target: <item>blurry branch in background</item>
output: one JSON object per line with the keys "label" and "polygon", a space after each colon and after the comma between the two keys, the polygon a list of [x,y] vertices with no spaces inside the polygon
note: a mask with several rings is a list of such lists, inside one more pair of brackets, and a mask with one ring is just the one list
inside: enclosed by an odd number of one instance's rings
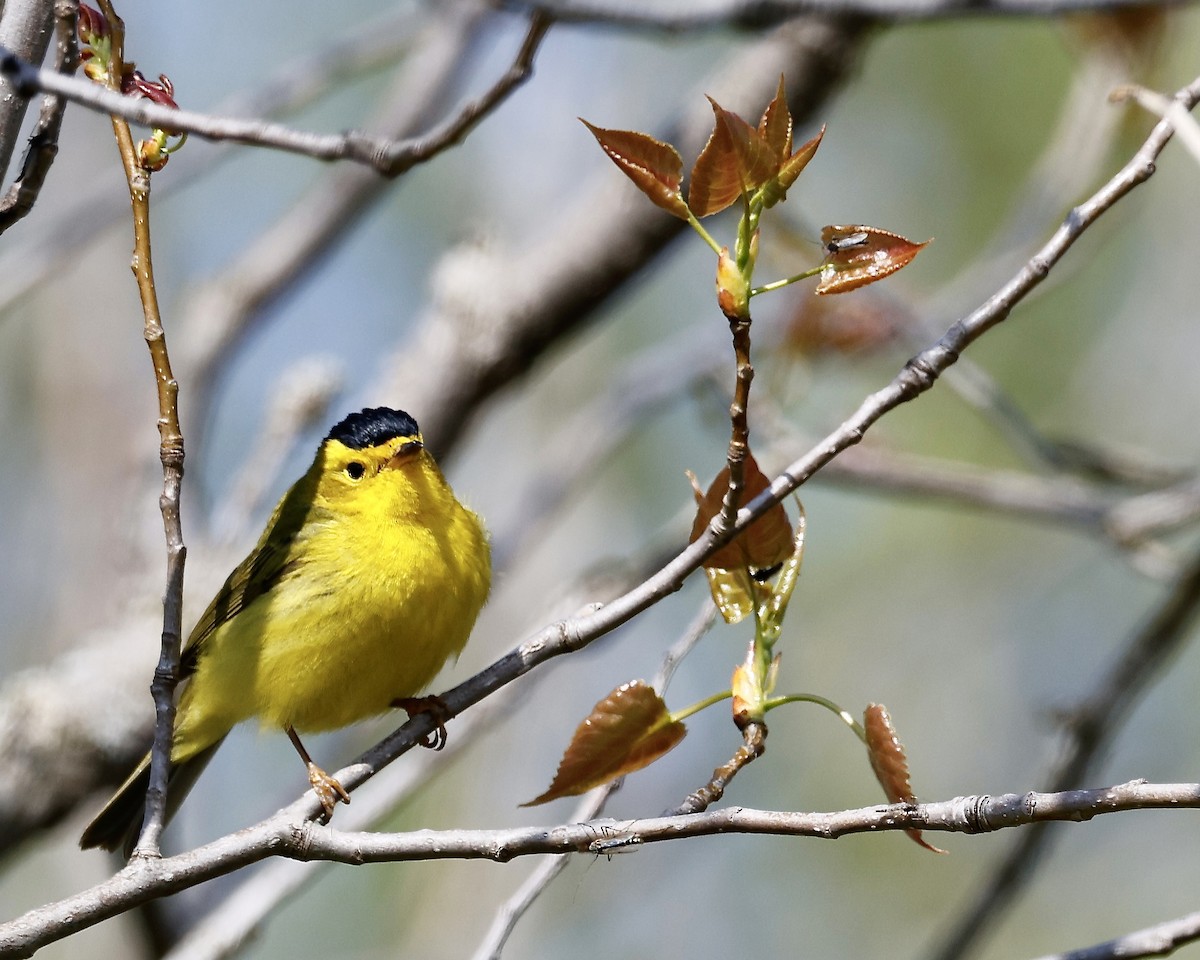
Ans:
{"label": "blurry branch in background", "polygon": [[[320,180],[227,267],[190,294],[184,326],[192,337],[186,348],[190,368],[203,386],[211,382],[232,348],[269,306],[356,225],[392,186],[369,168],[339,168]],[[393,138],[407,137],[431,123],[440,105],[463,78],[474,57],[474,46],[490,21],[487,7],[474,1],[463,4],[446,4],[438,7],[411,56],[399,72],[370,125]],[[535,53],[550,24],[535,16],[512,65],[492,86],[432,133],[408,142],[413,162],[391,174],[395,177],[457,143],[531,75]]]}
{"label": "blurry branch in background", "polygon": [[[480,100],[470,104],[425,137],[408,140],[362,133],[325,134],[297,131],[280,124],[257,119],[221,117],[184,110],[175,110],[145,101],[132,100],[116,92],[96,87],[83,80],[40,68],[5,49],[0,57],[0,74],[10,79],[18,95],[27,98],[39,92],[53,94],[94,110],[147,126],[195,134],[204,138],[277,149],[325,161],[346,160],[366,166],[387,177],[396,177],[458,142],[516,86],[528,76],[533,54],[551,22],[543,15],[534,12],[522,54],[526,62],[510,72]],[[471,19],[459,9],[457,15]]]}
{"label": "blurry branch in background", "polygon": [[[897,21],[936,19],[972,15],[1051,16],[1080,11],[1111,11],[1129,8],[1129,0],[977,0],[966,7],[958,0],[794,0],[726,0],[697,14],[663,10],[647,11],[639,4],[625,0],[587,3],[582,0],[503,0],[504,7],[521,10],[534,9],[543,10],[561,23],[594,23],[629,29],[636,28],[673,33],[733,28],[761,30],[803,15],[858,15]],[[1178,0],[1169,0],[1157,6],[1174,6]]]}
{"label": "blurry branch in background", "polygon": [[[1050,792],[1068,791],[1094,775],[1106,749],[1144,691],[1185,644],[1200,609],[1200,556],[1197,552],[1171,591],[1127,642],[1123,650],[1087,696],[1072,708],[1059,711],[1062,729],[1059,756],[1044,778]],[[932,955],[937,960],[959,960],[974,951],[1017,897],[1030,889],[1028,881],[1047,855],[1054,833],[1044,823],[1022,832],[1010,850],[976,888],[970,902]]]}
{"label": "blurry branch in background", "polygon": [[285,369],[269,392],[264,420],[256,441],[248,446],[247,456],[240,466],[229,491],[222,498],[210,523],[218,539],[232,541],[249,529],[253,515],[269,506],[268,497],[279,477],[279,470],[303,433],[310,429],[333,421],[328,414],[332,402],[344,386],[345,372],[341,363],[332,357],[307,357]]}
{"label": "blurry branch in background", "polygon": [[1043,956],[1037,960],[1135,960],[1142,957],[1160,957],[1169,955],[1181,946],[1200,940],[1200,911],[1181,918],[1152,926],[1091,947],[1070,950],[1066,952]]}
{"label": "blurry branch in background", "polygon": [[[43,97],[39,110],[39,118],[29,139],[28,148],[19,173],[6,195],[0,199],[0,234],[24,217],[32,210],[47,175],[58,152],[58,141],[66,100],[51,94]],[[78,67],[79,54],[76,33],[76,5],[68,0],[56,0],[54,6],[55,28],[55,55],[54,70],[69,77]]]}
{"label": "blurry branch in background", "polygon": [[[536,900],[567,866],[569,857],[562,855],[547,860],[537,867],[513,895],[500,905],[492,924],[472,956],[474,960],[499,960],[505,946],[517,924]],[[664,694],[677,667],[714,626],[717,610],[705,597],[699,610],[681,636],[667,651],[652,684],[660,696]],[[569,817],[567,822],[584,822],[594,820],[602,811],[609,797],[620,787],[622,780],[618,779],[591,791],[585,795]],[[605,837],[603,831],[590,846],[597,856],[602,854]]]}
{"label": "blurry branch in background", "polygon": [[598,852],[711,835],[746,834],[833,839],[853,834],[915,829],[974,834],[1057,820],[1086,821],[1103,814],[1152,809],[1171,810],[1200,809],[1200,784],[1156,784],[1136,781],[1110,787],[1066,792],[968,796],[934,803],[879,805],[836,812],[784,812],[731,807],[690,815],[586,822],[499,830],[426,830],[404,833],[347,832],[293,819],[291,807],[256,825],[195,850],[159,860],[137,860],[108,880],[71,898],[34,910],[0,927],[0,957],[22,957],[151,899],[172,894],[272,856],[301,860],[324,860],[352,864],[484,859],[503,864],[519,856]]}
{"label": "blurry branch in background", "polygon": [[1200,164],[1200,125],[1183,105],[1157,92],[1135,85],[1124,85],[1112,91],[1109,98],[1114,102],[1120,102],[1131,99],[1148,111],[1173,125],[1181,142]]}
{"label": "blurry branch in background", "polygon": [[[0,53],[11,54],[32,63],[40,63],[44,58],[53,30],[54,0],[5,0],[0,6]],[[0,180],[5,176],[29,105],[28,100],[14,93],[15,87],[6,76],[0,75]]]}

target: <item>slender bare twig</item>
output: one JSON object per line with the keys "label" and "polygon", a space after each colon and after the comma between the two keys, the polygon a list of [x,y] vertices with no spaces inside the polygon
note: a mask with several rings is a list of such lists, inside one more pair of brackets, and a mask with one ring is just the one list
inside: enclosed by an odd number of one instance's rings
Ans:
{"label": "slender bare twig", "polygon": [[5,50],[0,57],[0,75],[8,78],[19,96],[27,98],[40,92],[54,94],[88,108],[146,126],[191,133],[212,140],[223,140],[295,153],[324,161],[347,160],[367,166],[386,177],[396,177],[461,141],[512,89],[528,78],[534,53],[551,22],[544,14],[534,12],[523,53],[524,61],[518,70],[509,72],[497,85],[426,136],[401,141],[354,132],[339,134],[321,134],[299,131],[263,120],[221,117],[185,110],[173,110],[145,100],[132,99],[82,80],[42,69]]}
{"label": "slender bare twig", "polygon": [[[163,600],[163,621],[160,655],[151,686],[156,710],[156,724],[145,818],[135,856],[158,858],[159,839],[165,819],[167,784],[175,716],[174,691],[177,683],[182,634],[183,585],[186,550],[181,527],[180,496],[184,471],[184,441],[178,413],[179,385],[172,371],[155,284],[150,231],[150,171],[141,161],[127,120],[113,115],[112,124],[129,189],[133,218],[134,250],[131,263],[143,310],[143,331],[154,370],[158,407],[159,455],[163,473],[163,487],[159,499],[167,551],[167,577]],[[112,90],[119,90],[124,74],[124,25],[108,0],[98,0],[110,32],[111,53],[107,69],[107,82]]]}
{"label": "slender bare twig", "polygon": [[562,23],[594,23],[612,27],[679,33],[735,27],[747,30],[763,29],[806,14],[861,15],[896,21],[920,20],[979,15],[1056,16],[1067,12],[1112,10],[1127,5],[1123,0],[982,0],[965,5],[955,0],[728,0],[721,6],[710,5],[701,13],[684,12],[686,8],[647,10],[644,4],[611,2],[588,3],[583,0],[505,0],[505,5],[514,9],[543,8]]}
{"label": "slender bare twig", "polygon": [[[1067,790],[1082,782],[1095,768],[1109,742],[1147,686],[1183,644],[1200,608],[1200,553],[1196,554],[1180,579],[1143,626],[1130,639],[1124,649],[1088,697],[1066,713],[1067,721],[1058,759],[1044,778],[1053,792]],[[976,946],[1027,885],[1027,880],[1045,858],[1055,833],[1042,824],[1023,832],[1012,848],[994,867],[933,954],[937,960],[959,960]]]}
{"label": "slender bare twig", "polygon": [[1054,793],[1022,793],[970,796],[923,804],[876,805],[837,812],[782,812],[733,807],[689,815],[497,830],[428,830],[387,834],[338,831],[298,817],[297,803],[257,825],[184,854],[158,860],[135,860],[113,877],[70,898],[33,910],[0,927],[0,958],[27,957],[46,944],[60,940],[148,900],[172,894],[275,855],[303,861],[322,860],[353,864],[480,858],[502,863],[523,856],[595,851],[597,835],[633,838],[641,845],[686,838],[734,833],[833,839],[848,835],[912,829],[974,834],[1051,821],[1086,821],[1100,815],[1139,810],[1200,809],[1200,784],[1156,784],[1136,781],[1110,787]]}
{"label": "slender bare twig", "polygon": [[[0,199],[0,234],[23,218],[32,210],[58,151],[58,139],[66,103],[64,99],[51,94],[44,97],[39,110],[39,118],[30,137],[28,149],[20,173],[5,196]],[[56,0],[54,5],[55,25],[55,57],[54,70],[64,75],[73,74],[77,67],[79,55],[76,33],[76,5],[70,0]]]}
{"label": "slender bare twig", "polygon": [[1160,957],[1169,955],[1181,946],[1200,940],[1200,911],[1183,917],[1151,926],[1094,946],[1043,956],[1038,960],[1135,960],[1142,957]]}

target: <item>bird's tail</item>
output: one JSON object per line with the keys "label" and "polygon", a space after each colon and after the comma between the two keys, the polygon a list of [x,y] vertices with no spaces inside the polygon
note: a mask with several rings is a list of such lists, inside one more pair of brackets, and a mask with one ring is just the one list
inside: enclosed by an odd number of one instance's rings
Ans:
{"label": "bird's tail", "polygon": [[[145,797],[150,777],[150,755],[147,754],[101,811],[86,828],[80,839],[80,847],[86,849],[99,847],[111,851],[123,848],[126,856],[131,854],[141,829],[145,811]],[[181,762],[172,762],[168,775],[168,799],[166,816],[169,821],[224,738]]]}

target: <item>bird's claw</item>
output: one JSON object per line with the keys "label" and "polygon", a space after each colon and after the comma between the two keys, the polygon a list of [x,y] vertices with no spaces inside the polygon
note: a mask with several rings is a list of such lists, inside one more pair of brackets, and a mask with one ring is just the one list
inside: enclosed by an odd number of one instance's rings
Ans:
{"label": "bird's claw", "polygon": [[332,817],[336,805],[339,801],[349,805],[350,797],[338,780],[328,774],[314,763],[310,761],[307,765],[307,770],[310,784],[324,810],[322,823],[328,823]]}
{"label": "bird's claw", "polygon": [[430,714],[436,725],[435,730],[423,737],[419,742],[421,746],[435,750],[443,750],[448,738],[445,723],[450,717],[450,710],[444,701],[436,695],[401,698],[392,701],[392,706],[406,711],[411,719],[419,714]]}

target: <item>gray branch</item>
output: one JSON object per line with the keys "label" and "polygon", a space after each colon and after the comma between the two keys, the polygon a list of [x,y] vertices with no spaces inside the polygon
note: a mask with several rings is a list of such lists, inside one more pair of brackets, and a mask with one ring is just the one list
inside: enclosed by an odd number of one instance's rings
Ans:
{"label": "gray branch", "polygon": [[324,860],[350,864],[475,859],[504,863],[521,856],[593,852],[598,836],[623,849],[668,841],[723,834],[756,834],[833,840],[847,835],[918,829],[971,835],[1049,821],[1083,822],[1100,815],[1135,810],[1200,809],[1200,784],[1152,784],[1139,780],[1111,787],[1055,793],[1022,793],[960,797],[937,803],[877,805],[831,813],[767,811],[736,807],[710,810],[698,814],[617,821],[611,820],[498,830],[424,830],[398,834],[345,832],[312,823],[303,812],[316,803],[296,803],[257,825],[183,854],[153,861],[135,860],[108,880],[70,898],[31,911],[0,927],[0,958],[31,956],[34,951],[150,900],[178,892],[274,855],[302,861]]}

